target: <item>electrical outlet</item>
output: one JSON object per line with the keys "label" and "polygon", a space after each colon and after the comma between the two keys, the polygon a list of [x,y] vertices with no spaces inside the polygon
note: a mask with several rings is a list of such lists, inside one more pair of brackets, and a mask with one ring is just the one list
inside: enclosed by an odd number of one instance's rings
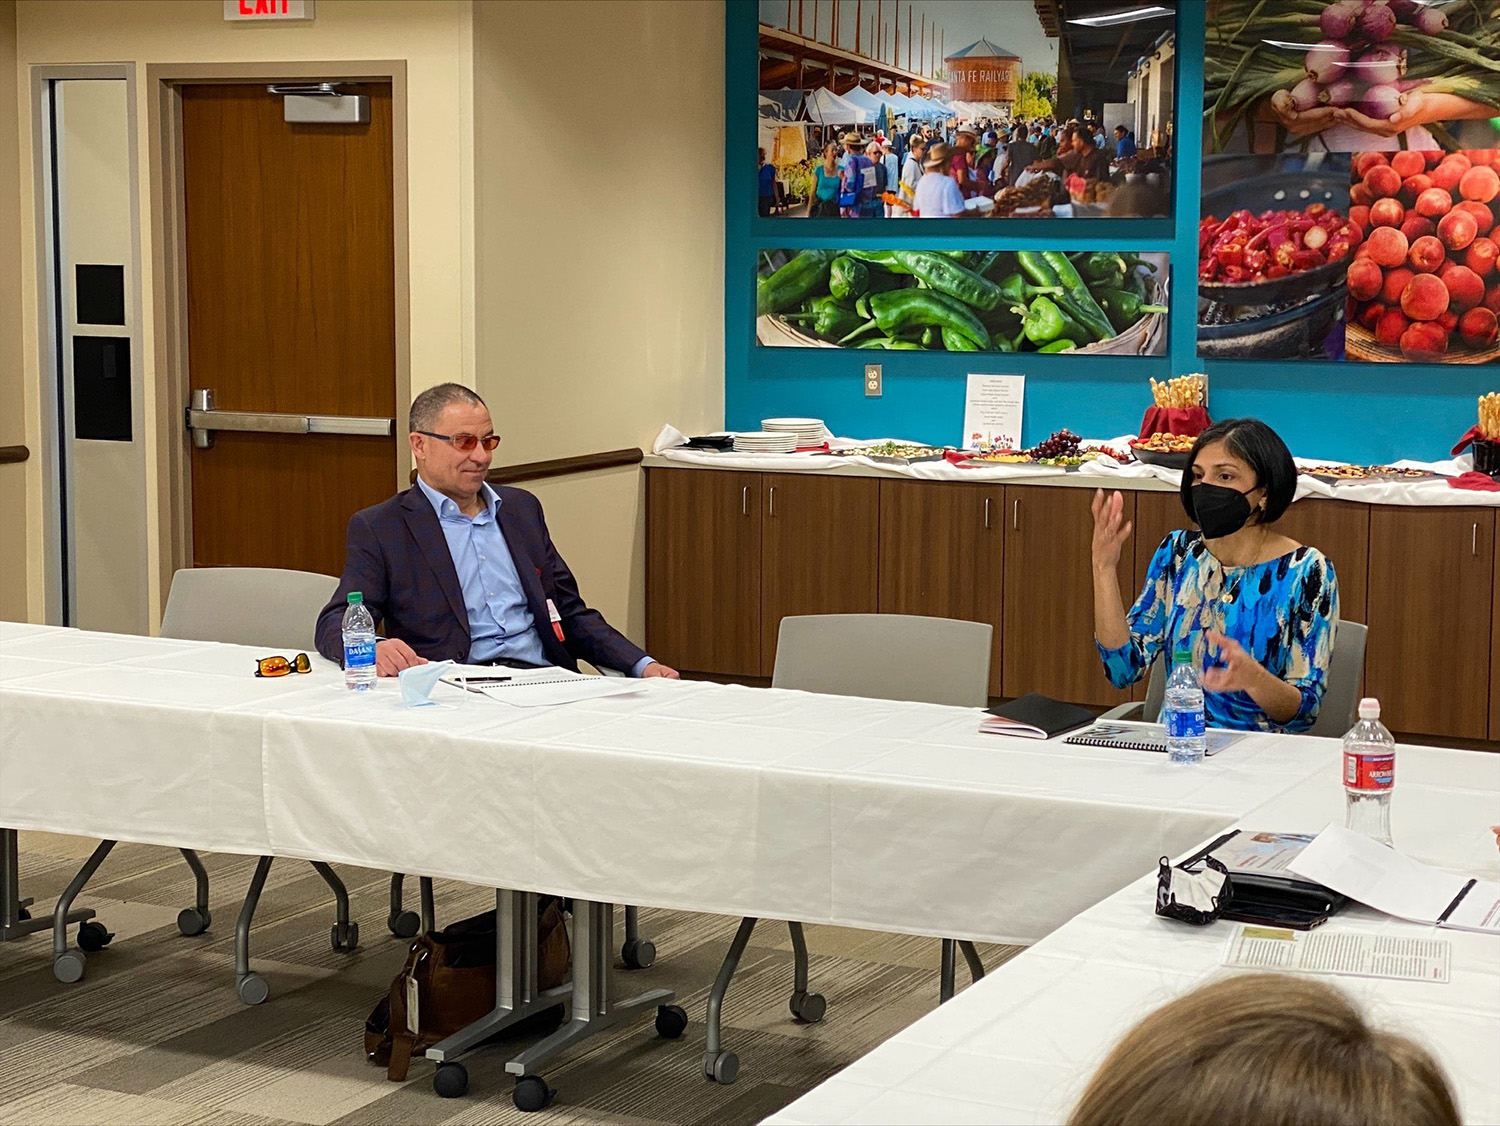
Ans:
{"label": "electrical outlet", "polygon": [[864,364],[864,384],[866,397],[880,397],[882,393],[883,382],[882,365],[878,363]]}

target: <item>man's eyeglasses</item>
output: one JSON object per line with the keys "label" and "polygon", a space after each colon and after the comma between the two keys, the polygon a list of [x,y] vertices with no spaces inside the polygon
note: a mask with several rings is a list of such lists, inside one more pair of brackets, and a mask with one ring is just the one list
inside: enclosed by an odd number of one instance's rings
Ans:
{"label": "man's eyeglasses", "polygon": [[309,656],[305,653],[299,653],[293,659],[280,655],[257,659],[255,676],[260,677],[279,677],[294,673],[307,673],[311,672]]}
{"label": "man's eyeglasses", "polygon": [[464,434],[448,435],[424,431],[415,431],[425,436],[448,442],[457,450],[461,452],[469,452],[474,450],[478,445],[482,445],[486,451],[494,451],[501,442],[500,436],[493,434],[482,437],[471,434]]}

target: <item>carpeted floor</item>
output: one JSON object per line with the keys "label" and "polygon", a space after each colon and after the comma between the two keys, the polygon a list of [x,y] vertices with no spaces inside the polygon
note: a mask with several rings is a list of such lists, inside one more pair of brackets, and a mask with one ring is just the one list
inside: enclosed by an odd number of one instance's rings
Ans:
{"label": "carpeted floor", "polygon": [[[117,936],[106,950],[89,956],[85,980],[69,987],[53,979],[49,938],[43,933],[0,947],[0,1124],[271,1124],[498,1123],[752,1123],[773,1112],[936,1006],[939,942],[827,927],[808,927],[813,988],[828,997],[828,1017],[819,1025],[796,1025],[787,1010],[792,958],[785,926],[762,923],[725,1001],[725,1046],[740,1054],[739,1082],[719,1087],[700,1076],[705,998],[738,920],[670,911],[642,910],[642,932],[659,947],[656,966],[616,977],[617,995],[658,987],[674,988],[691,1021],[685,1037],[672,1043],[656,1037],[647,1018],[588,1041],[544,1071],[559,1097],[545,1112],[524,1115],[513,1107],[502,1060],[517,1050],[514,1038],[466,1057],[472,1086],[468,1098],[442,1101],[431,1091],[431,1064],[416,1062],[406,1083],[392,1084],[362,1056],[363,1020],[401,965],[406,945],[386,931],[387,874],[343,867],[363,945],[351,955],[330,950],[331,896],[308,864],[282,860],[273,868],[252,935],[252,960],[271,985],[271,999],[256,1008],[243,1005],[233,992],[233,924],[254,863],[242,857],[208,856],[214,921],[207,935],[186,939],[176,932],[176,911],[192,902],[192,876],[175,851],[123,844],[109,857],[81,898]],[[82,838],[21,834],[22,889],[46,909],[93,846]],[[439,925],[493,906],[493,892],[440,882],[437,891]],[[980,947],[990,969],[1016,954],[1019,947]]]}

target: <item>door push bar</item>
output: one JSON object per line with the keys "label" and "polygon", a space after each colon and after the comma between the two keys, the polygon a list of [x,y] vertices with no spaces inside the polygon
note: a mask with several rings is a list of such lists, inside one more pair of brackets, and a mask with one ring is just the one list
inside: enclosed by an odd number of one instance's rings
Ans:
{"label": "door push bar", "polygon": [[394,434],[394,420],[390,418],[235,411],[217,410],[214,389],[197,389],[192,392],[191,405],[185,409],[185,423],[195,446],[200,449],[212,449],[215,431],[228,431],[295,434],[331,434],[386,437]]}

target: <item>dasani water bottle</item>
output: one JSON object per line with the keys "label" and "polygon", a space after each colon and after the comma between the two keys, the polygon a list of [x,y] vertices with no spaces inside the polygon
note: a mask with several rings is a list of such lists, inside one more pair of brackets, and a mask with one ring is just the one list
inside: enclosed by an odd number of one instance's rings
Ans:
{"label": "dasani water bottle", "polygon": [[1189,646],[1181,645],[1175,650],[1172,670],[1166,686],[1164,714],[1169,762],[1182,764],[1201,763],[1205,759],[1206,743],[1206,726],[1203,693],[1197,669]]}
{"label": "dasani water bottle", "polygon": [[376,679],[376,636],[372,617],[362,598],[362,592],[354,591],[347,595],[347,607],[343,618],[342,630],[346,689],[361,691],[373,689]]}
{"label": "dasani water bottle", "polygon": [[1393,848],[1390,826],[1390,801],[1394,783],[1395,740],[1389,730],[1379,721],[1380,705],[1374,697],[1360,700],[1358,712],[1359,720],[1343,740],[1344,784],[1346,795],[1346,827]]}

